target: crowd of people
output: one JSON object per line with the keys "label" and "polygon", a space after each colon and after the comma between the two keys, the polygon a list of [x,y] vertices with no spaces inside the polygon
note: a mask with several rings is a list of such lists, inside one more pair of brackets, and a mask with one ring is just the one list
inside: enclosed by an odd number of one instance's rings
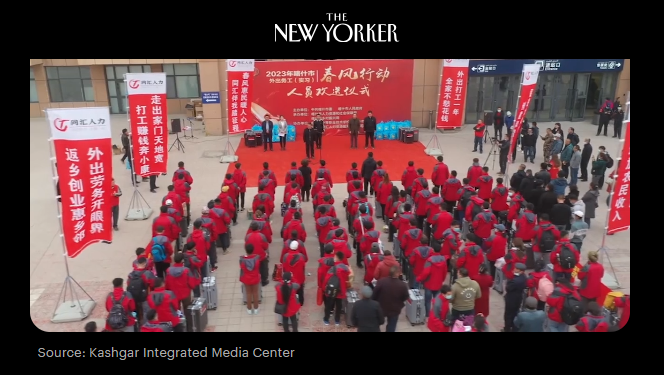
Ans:
{"label": "crowd of people", "polygon": [[[241,234],[245,245],[239,263],[247,315],[260,315],[262,289],[274,281],[276,296],[274,312],[280,315],[284,331],[298,331],[299,309],[306,303],[317,303],[324,311],[323,325],[347,324],[361,331],[396,331],[397,321],[410,297],[409,289],[423,290],[426,325],[432,332],[487,331],[491,289],[498,291],[505,299],[504,332],[568,331],[570,326],[586,332],[610,331],[624,326],[629,315],[629,296],[615,299],[607,314],[597,303],[604,270],[596,250],[581,255],[582,244],[595,214],[606,171],[614,163],[603,146],[593,160],[592,179],[583,195],[575,177],[592,147],[587,139],[582,152],[571,128],[562,149],[545,147],[545,161],[535,173],[523,163],[507,182],[502,176],[494,179],[476,157],[466,172],[451,171],[441,156],[429,175],[411,161],[400,176],[401,190],[371,151],[361,165],[353,162],[346,174],[346,193],[334,200],[332,174],[322,159],[314,170],[306,159],[299,163],[293,162],[283,179],[279,179],[266,161],[257,179],[258,193],[250,200],[245,199],[248,177],[239,162],[225,175],[219,196],[202,208],[199,217],[192,221],[190,196],[194,180],[181,161],[152,226],[152,237],[146,246],[137,248],[133,269],[125,279],[116,278],[105,304],[108,314],[105,331],[182,332],[181,313],[201,292],[201,282],[217,270],[219,253],[227,254],[231,247],[231,228],[237,224],[240,213],[250,209],[248,231]],[[305,301],[306,267],[310,260],[319,264],[315,276],[317,301]],[[311,202],[316,233],[306,232],[303,205]],[[312,235],[318,239],[318,260],[305,243]],[[529,141],[523,141],[526,161],[535,159]],[[557,140],[563,132],[558,126],[546,130]],[[536,127],[536,122],[525,131],[525,137],[532,136]],[[381,232],[387,233],[391,247],[381,241]],[[337,213],[335,200],[342,201],[344,209]],[[284,195],[276,196],[278,185],[284,186]],[[280,230],[272,229],[281,215]],[[580,181],[589,181],[582,173]]]}

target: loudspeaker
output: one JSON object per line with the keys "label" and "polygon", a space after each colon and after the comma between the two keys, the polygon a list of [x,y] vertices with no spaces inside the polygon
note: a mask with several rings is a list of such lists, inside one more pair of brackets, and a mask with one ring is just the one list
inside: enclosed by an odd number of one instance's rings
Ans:
{"label": "loudspeaker", "polygon": [[182,131],[181,124],[181,120],[178,118],[176,118],[171,120],[171,129],[172,133],[178,133]]}
{"label": "loudspeaker", "polygon": [[494,115],[493,111],[485,111],[484,114],[484,121],[485,125],[490,126],[494,125],[493,124],[493,115]]}

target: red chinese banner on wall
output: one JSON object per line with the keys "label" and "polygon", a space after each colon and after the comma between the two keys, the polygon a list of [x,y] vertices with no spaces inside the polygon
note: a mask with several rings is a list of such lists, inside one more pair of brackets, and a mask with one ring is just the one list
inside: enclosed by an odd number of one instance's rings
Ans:
{"label": "red chinese banner on wall", "polygon": [[86,107],[66,109],[46,109],[46,116],[50,125],[57,167],[58,181],[60,191],[62,212],[61,221],[67,255],[72,258],[76,257],[89,245],[103,241],[112,241],[112,209],[111,205],[112,171],[112,150],[110,117],[108,108]]}
{"label": "red chinese banner on wall", "polygon": [[166,73],[130,73],[125,75],[128,100],[128,111],[131,124],[131,142],[134,170],[136,174],[145,177],[163,173],[167,173],[168,145],[168,119],[166,81]]}
{"label": "red chinese banner on wall", "polygon": [[250,130],[254,123],[252,119],[252,109],[251,107],[254,81],[254,59],[227,59],[227,98],[228,118],[229,124],[228,128],[230,134],[242,133],[246,130]]}
{"label": "red chinese banner on wall", "polygon": [[616,175],[610,177],[614,178],[614,184],[608,223],[607,234],[612,234],[617,232],[624,231],[630,228],[630,207],[631,203],[630,196],[630,145],[631,141],[630,134],[630,122],[626,122],[626,128],[623,147],[621,157]]}
{"label": "red chinese banner on wall", "polygon": [[508,157],[510,162],[512,161],[512,156],[517,144],[517,140],[520,135],[524,119],[529,107],[536,88],[540,68],[540,64],[524,64],[522,72],[520,95],[517,107],[515,113],[515,119]]}
{"label": "red chinese banner on wall", "polygon": [[468,79],[469,59],[444,59],[442,73],[437,116],[436,123],[436,128],[447,129],[453,129],[461,127],[465,105]]}
{"label": "red chinese banner on wall", "polygon": [[411,120],[411,114],[413,71],[414,61],[410,60],[356,60],[256,62],[255,84],[252,107],[253,120],[256,125],[264,120],[265,113],[275,118],[282,114],[291,125],[302,125],[314,119],[316,113],[320,113],[324,121],[327,135],[348,135],[348,122],[355,112],[361,120],[370,109],[379,122]]}

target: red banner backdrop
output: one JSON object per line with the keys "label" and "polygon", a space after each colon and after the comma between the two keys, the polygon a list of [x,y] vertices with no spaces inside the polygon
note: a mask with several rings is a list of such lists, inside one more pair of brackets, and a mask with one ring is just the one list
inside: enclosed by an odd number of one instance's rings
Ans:
{"label": "red banner backdrop", "polygon": [[168,145],[168,122],[166,79],[166,73],[128,73],[125,78],[127,89],[129,112],[132,136],[132,154],[135,173],[143,177],[164,173],[167,173]]}
{"label": "red banner backdrop", "polygon": [[524,64],[522,72],[521,85],[519,100],[515,115],[515,120],[508,157],[510,162],[512,161],[512,156],[517,144],[517,140],[520,135],[524,119],[536,88],[540,66],[537,64]]}
{"label": "red banner backdrop", "polygon": [[607,234],[612,234],[617,232],[624,231],[630,228],[630,207],[631,203],[630,196],[630,144],[631,140],[630,135],[630,122],[626,122],[626,128],[622,153],[616,176],[611,177],[615,179],[611,203],[611,209],[609,213],[610,217],[608,223]]}
{"label": "red banner backdrop", "polygon": [[378,122],[411,120],[411,110],[414,61],[410,60],[352,60],[256,62],[255,84],[252,107],[253,119],[254,123],[260,123],[266,114],[276,117],[283,114],[289,124],[302,125],[314,119],[316,113],[320,113],[325,121],[326,135],[348,135],[347,124],[353,113],[357,112],[360,119],[364,118],[370,109],[377,118]]}
{"label": "red banner backdrop", "polygon": [[252,101],[254,74],[254,59],[227,59],[227,103],[230,134],[242,133],[253,126],[254,122],[251,118],[252,108],[250,108]]}
{"label": "red banner backdrop", "polygon": [[66,250],[69,257],[74,258],[91,244],[103,241],[112,241],[112,209],[111,205],[112,171],[112,150],[110,117],[108,108],[86,107],[67,109],[46,109],[47,119],[50,125],[57,165],[58,182],[60,187],[62,214],[61,221]]}
{"label": "red banner backdrop", "polygon": [[462,126],[463,113],[465,106],[468,79],[469,59],[444,59],[441,80],[436,127],[443,129],[454,129]]}

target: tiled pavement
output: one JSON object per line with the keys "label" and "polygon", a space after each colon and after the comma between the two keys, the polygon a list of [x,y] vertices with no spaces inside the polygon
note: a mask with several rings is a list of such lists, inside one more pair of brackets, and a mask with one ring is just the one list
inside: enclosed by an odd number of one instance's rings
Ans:
{"label": "tiled pavement", "polygon": [[[81,331],[85,322],[54,324],[50,321],[65,276],[61,245],[57,238],[58,225],[53,208],[47,148],[43,147],[48,131],[40,118],[31,121],[31,201],[30,282],[31,316],[36,326],[45,331]],[[112,244],[91,246],[75,259],[68,260],[72,275],[98,304],[88,320],[93,319],[102,327],[106,313],[103,304],[110,289],[110,281],[115,277],[125,277],[134,258],[134,249],[147,243],[150,237],[150,220],[135,222],[122,221]],[[275,293],[273,283],[264,289],[263,307],[258,316],[248,316],[242,303],[237,258],[242,252],[241,234],[235,236],[229,255],[220,255],[219,269],[216,273],[219,295],[219,308],[215,311],[210,311],[207,331],[220,332],[245,331],[279,331],[273,311]],[[192,197],[192,208],[203,207],[210,197],[216,196],[224,173],[228,165],[218,163],[218,157],[225,146],[225,138],[196,135],[201,137],[194,141],[183,140],[188,146],[186,154],[172,152],[168,161],[173,169],[181,159],[195,178]],[[308,279],[300,323],[301,331],[325,332],[350,331],[346,327],[322,326],[322,308],[315,304],[315,281],[318,253],[313,220],[306,220],[305,225],[310,235],[306,242],[310,257],[306,270],[312,274]],[[480,156],[469,151],[470,127],[460,132],[437,135],[445,154],[445,159],[452,169],[465,170],[473,157]],[[607,237],[608,253],[624,292],[629,293],[630,286],[629,231]],[[584,254],[590,249],[599,249],[601,242],[601,229],[606,213],[605,209],[598,209],[596,218],[584,245]],[[118,160],[115,177],[125,193],[121,201],[121,215],[126,212],[132,191],[129,177]],[[489,321],[493,330],[502,328],[503,298],[492,290]],[[156,209],[165,192],[150,194],[145,186],[140,186],[139,190],[147,203]],[[595,127],[589,124],[573,123],[581,138],[594,136]],[[615,157],[618,143],[610,138],[601,138],[592,142],[596,148],[603,143]],[[341,203],[346,187],[338,183],[332,191],[337,198],[336,212],[344,212]],[[411,326],[402,314],[398,327],[398,331],[427,331],[424,326]],[[125,116],[112,116],[114,134],[119,134],[126,121]],[[392,152],[394,143],[378,143],[375,153],[379,160],[382,152]],[[234,233],[244,233],[249,225],[243,214],[238,226],[233,228]],[[273,259],[277,258],[282,249],[275,240],[270,249]],[[420,140],[426,145],[432,134],[422,130]],[[312,218],[311,204],[304,203],[305,218]],[[274,225],[275,231],[281,228],[281,218],[276,215]],[[164,191],[169,182],[160,177],[158,183]],[[250,202],[256,189],[248,189],[246,196]],[[601,192],[600,207],[604,208],[605,192]],[[363,270],[354,270],[358,276],[363,274]],[[239,140],[231,139],[236,147]],[[385,235],[382,239],[390,248]],[[529,168],[537,169],[535,165],[528,164]],[[279,188],[277,197],[283,192]],[[563,123],[564,129],[570,125]],[[608,263],[604,261],[608,273]]]}

